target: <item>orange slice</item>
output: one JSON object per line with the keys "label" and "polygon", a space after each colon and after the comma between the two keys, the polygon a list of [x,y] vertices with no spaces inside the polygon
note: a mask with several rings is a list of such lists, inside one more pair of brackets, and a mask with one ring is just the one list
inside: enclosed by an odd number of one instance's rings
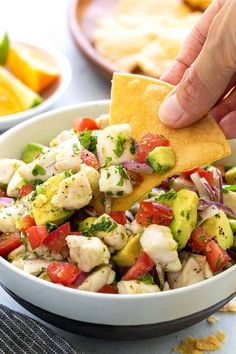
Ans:
{"label": "orange slice", "polygon": [[35,106],[42,102],[42,98],[25,85],[4,68],[0,65],[0,116],[4,116],[26,110]]}
{"label": "orange slice", "polygon": [[10,46],[7,61],[7,65],[10,70],[15,76],[29,87],[35,92],[39,93],[48,87],[53,83],[59,78],[59,73],[58,69],[49,54],[40,49],[36,49],[28,45],[24,44],[17,43]]}

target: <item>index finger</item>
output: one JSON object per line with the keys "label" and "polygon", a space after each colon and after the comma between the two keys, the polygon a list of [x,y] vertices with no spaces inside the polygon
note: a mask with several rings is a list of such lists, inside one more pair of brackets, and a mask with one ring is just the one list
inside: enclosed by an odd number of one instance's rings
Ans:
{"label": "index finger", "polygon": [[212,22],[217,14],[223,6],[227,0],[215,0],[202,15],[199,20],[190,33],[178,55],[174,61],[170,65],[161,77],[161,80],[168,82],[176,86],[181,80],[186,70],[188,69],[198,56],[206,40],[209,28]]}

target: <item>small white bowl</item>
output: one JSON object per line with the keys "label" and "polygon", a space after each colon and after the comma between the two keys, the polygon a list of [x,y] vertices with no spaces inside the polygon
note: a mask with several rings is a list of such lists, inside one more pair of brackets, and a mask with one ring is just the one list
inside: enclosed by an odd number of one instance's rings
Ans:
{"label": "small white bowl", "polygon": [[[35,277],[24,272],[14,266],[6,260],[0,257],[0,284],[21,304],[39,317],[57,326],[80,334],[109,339],[137,339],[157,336],[173,332],[189,326],[202,320],[219,309],[236,294],[236,265],[229,269],[207,280],[186,287],[158,293],[134,295],[119,295],[95,293],[77,290],[51,283]],[[74,106],[57,109],[34,118],[11,129],[0,136],[0,158],[20,158],[25,145],[30,141],[46,144],[61,131],[71,128],[73,117],[90,116],[94,118],[109,111],[109,101],[101,101],[99,102],[90,102]],[[231,140],[232,155],[223,161],[236,164],[236,140]]]}
{"label": "small white bowl", "polygon": [[29,118],[37,115],[47,110],[64,94],[68,87],[70,83],[71,79],[71,67],[69,62],[65,55],[61,52],[55,49],[32,45],[34,44],[19,42],[18,41],[14,43],[20,43],[33,48],[36,50],[42,51],[51,61],[55,63],[55,67],[57,67],[60,74],[60,78],[54,83],[40,94],[43,97],[44,101],[36,107],[17,113],[4,116],[0,116],[0,131],[3,131]]}

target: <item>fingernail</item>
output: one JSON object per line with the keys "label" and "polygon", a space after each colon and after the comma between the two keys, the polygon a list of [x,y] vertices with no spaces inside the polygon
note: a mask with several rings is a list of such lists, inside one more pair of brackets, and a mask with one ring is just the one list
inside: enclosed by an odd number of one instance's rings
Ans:
{"label": "fingernail", "polygon": [[170,124],[175,123],[179,120],[184,116],[185,112],[181,106],[176,94],[173,94],[162,103],[159,110],[159,116],[161,121],[166,124]]}

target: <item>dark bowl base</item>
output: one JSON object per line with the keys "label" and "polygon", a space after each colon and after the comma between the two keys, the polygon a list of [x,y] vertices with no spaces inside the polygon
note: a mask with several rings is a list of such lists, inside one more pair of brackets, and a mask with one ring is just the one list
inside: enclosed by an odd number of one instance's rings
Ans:
{"label": "dark bowl base", "polygon": [[80,335],[99,339],[112,340],[134,340],[151,338],[166,335],[188,327],[197,323],[206,318],[218,310],[231,300],[235,295],[233,294],[220,302],[206,309],[188,316],[180,318],[175,320],[153,324],[147,325],[125,326],[117,326],[97,324],[83,322],[66,318],[52,313],[42,309],[24,300],[6,288],[1,284],[4,290],[18,303],[30,312],[42,320],[61,329]]}

